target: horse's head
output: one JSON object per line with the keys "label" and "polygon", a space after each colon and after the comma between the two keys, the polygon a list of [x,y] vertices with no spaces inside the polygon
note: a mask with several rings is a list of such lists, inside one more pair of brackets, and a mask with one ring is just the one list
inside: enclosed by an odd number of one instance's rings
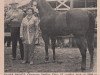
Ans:
{"label": "horse's head", "polygon": [[44,0],[32,0],[34,4],[35,2],[38,6],[38,2],[39,3]]}
{"label": "horse's head", "polygon": [[43,15],[51,12],[55,12],[54,11],[50,4],[45,0],[32,0],[33,2],[33,7],[35,5],[37,8],[39,12],[40,17],[41,16],[45,16]]}
{"label": "horse's head", "polygon": [[36,4],[38,8],[42,6],[43,7],[45,7],[43,6],[47,4],[46,1],[47,0],[31,0],[33,1],[33,5]]}
{"label": "horse's head", "polygon": [[37,0],[32,0],[33,4],[33,6],[37,6]]}
{"label": "horse's head", "polygon": [[33,2],[33,6],[36,6],[39,10],[40,4],[42,0],[32,0]]}

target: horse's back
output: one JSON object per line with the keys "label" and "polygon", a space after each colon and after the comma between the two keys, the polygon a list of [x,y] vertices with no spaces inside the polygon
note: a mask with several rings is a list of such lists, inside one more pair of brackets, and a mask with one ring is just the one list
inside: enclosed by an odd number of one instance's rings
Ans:
{"label": "horse's back", "polygon": [[80,34],[78,35],[82,34],[82,35],[86,33],[88,31],[89,25],[89,18],[88,11],[77,9],[71,9],[73,10],[69,10],[66,12],[54,14],[50,15],[52,16],[49,15],[43,18],[45,19],[41,20],[41,24],[40,29],[41,27],[42,32],[44,32],[48,34],[50,33],[50,35],[54,35],[58,36],[56,35],[61,36],[59,35],[64,36],[68,34]]}
{"label": "horse's back", "polygon": [[68,30],[70,33],[74,33],[78,34],[79,33],[80,35],[80,30],[82,35],[82,33],[86,33],[86,32],[88,29],[89,24],[89,20],[88,11],[77,9],[73,9],[71,10],[70,10],[64,13],[59,14],[56,18],[56,30],[58,28],[60,30],[64,30],[67,34]]}
{"label": "horse's back", "polygon": [[83,34],[87,32],[89,25],[89,18],[88,11],[76,9],[72,9],[74,10],[70,10],[69,13],[70,14],[69,23],[70,29],[73,30],[74,33],[78,33],[77,32],[79,33],[80,30],[82,35],[83,32]]}

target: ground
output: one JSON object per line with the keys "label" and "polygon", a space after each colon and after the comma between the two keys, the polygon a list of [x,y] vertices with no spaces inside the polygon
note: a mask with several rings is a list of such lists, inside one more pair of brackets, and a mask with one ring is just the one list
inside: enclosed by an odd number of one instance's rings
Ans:
{"label": "ground", "polygon": [[[49,49],[49,56],[50,58],[48,63],[46,63],[44,62],[45,54],[44,46],[43,45],[41,46],[37,46],[36,50],[35,51],[34,64],[32,65],[26,64],[22,64],[22,62],[21,64],[22,60],[19,60],[20,56],[20,52],[18,47],[17,50],[17,60],[11,60],[12,57],[11,52],[11,47],[5,47],[5,58],[4,56],[5,60],[5,72],[81,72],[81,56],[80,52],[78,48],[56,48],[56,61],[57,62],[53,63],[52,55],[52,51],[53,50]],[[86,72],[90,72],[89,68],[90,58],[89,60],[90,55],[89,57],[89,53],[87,50],[87,57]],[[94,71],[96,71],[96,50],[95,48],[95,53],[94,58],[95,64]]]}

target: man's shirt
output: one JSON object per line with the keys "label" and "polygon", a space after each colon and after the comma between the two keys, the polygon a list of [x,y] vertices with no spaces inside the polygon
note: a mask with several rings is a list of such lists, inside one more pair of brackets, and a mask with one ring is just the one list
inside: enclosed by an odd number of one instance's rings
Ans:
{"label": "man's shirt", "polygon": [[[20,27],[20,25],[22,21],[24,12],[20,9],[17,9],[15,10],[12,9],[10,10],[6,13],[6,20],[10,21],[11,23],[9,24],[13,27]],[[13,24],[14,23],[16,24]]]}

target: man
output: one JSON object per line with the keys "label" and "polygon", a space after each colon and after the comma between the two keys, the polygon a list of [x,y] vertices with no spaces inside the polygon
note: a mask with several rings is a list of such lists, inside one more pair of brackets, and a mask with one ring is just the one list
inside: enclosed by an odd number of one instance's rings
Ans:
{"label": "man", "polygon": [[[10,32],[10,28],[9,23],[4,22],[4,29],[5,35],[4,40],[4,44],[7,43],[7,47],[10,47],[11,45],[11,36],[6,35]],[[4,13],[5,11],[4,15],[4,19],[6,17],[6,13],[9,11],[7,6],[6,8],[5,6]]]}
{"label": "man", "polygon": [[12,47],[12,59],[15,60],[16,58],[16,51],[17,45],[17,41],[19,41],[20,48],[21,58],[22,60],[24,56],[23,46],[22,41],[20,38],[20,28],[23,17],[23,11],[19,9],[18,8],[18,3],[14,2],[10,4],[11,6],[11,11],[10,9],[8,13],[7,11],[6,22],[7,20],[10,24],[11,28],[11,33]]}

